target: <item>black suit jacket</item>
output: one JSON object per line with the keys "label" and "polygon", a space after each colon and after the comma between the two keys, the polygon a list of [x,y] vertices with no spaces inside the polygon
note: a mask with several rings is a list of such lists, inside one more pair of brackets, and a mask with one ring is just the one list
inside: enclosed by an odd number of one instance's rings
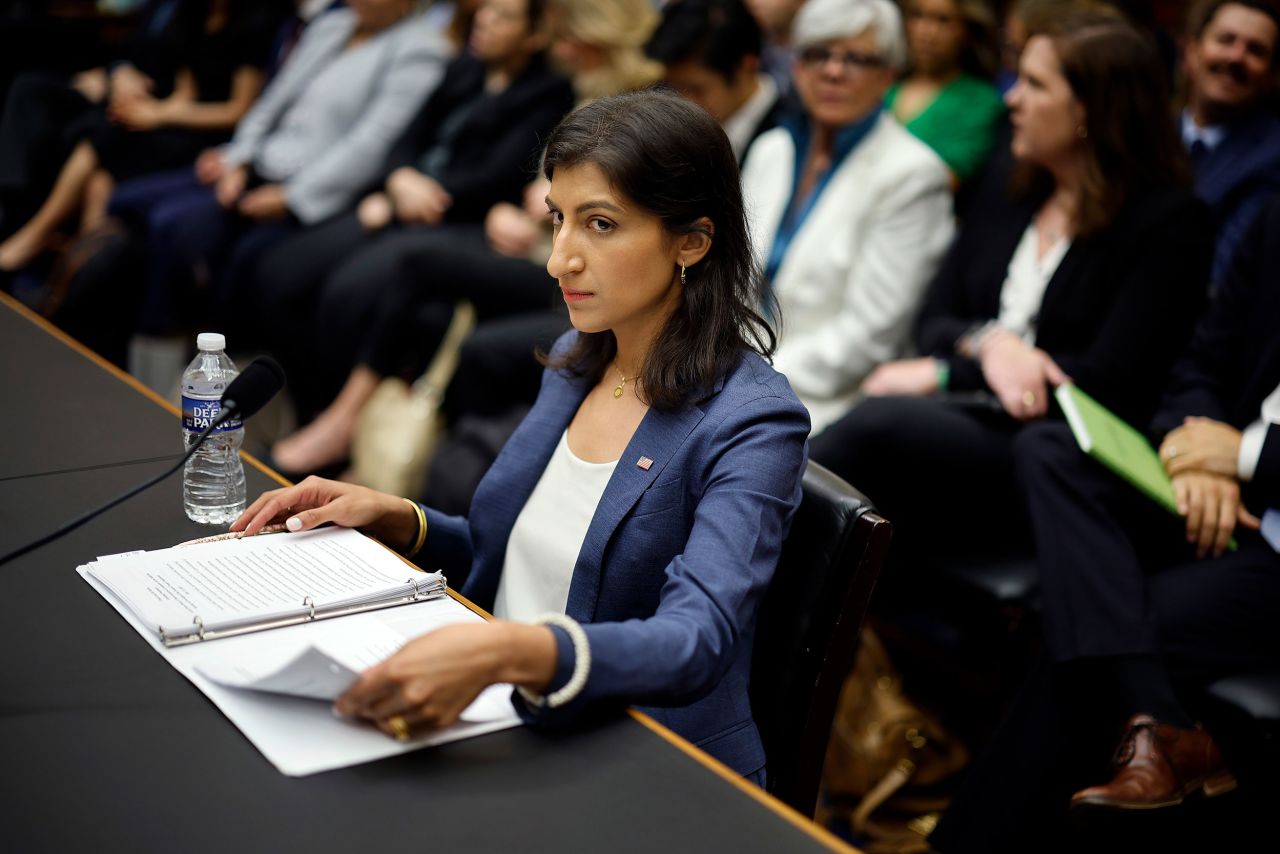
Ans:
{"label": "black suit jacket", "polygon": [[1221,142],[1195,164],[1195,192],[1210,205],[1217,237],[1212,278],[1215,286],[1229,274],[1231,261],[1257,215],[1270,197],[1280,190],[1280,120],[1267,107],[1260,107],[1229,126]]}
{"label": "black suit jacket", "polygon": [[[1280,196],[1276,196],[1263,210],[1237,251],[1230,273],[1214,294],[1209,310],[1196,327],[1190,348],[1176,366],[1152,427],[1158,437],[1179,426],[1187,416],[1205,416],[1242,429],[1259,418],[1262,402],[1280,385]],[[1255,511],[1280,505],[1280,427],[1270,426],[1252,483],[1245,488],[1246,505]]]}
{"label": "black suit jacket", "polygon": [[522,189],[537,171],[540,150],[551,130],[574,105],[571,82],[550,69],[542,55],[537,55],[503,92],[487,97],[484,92],[485,65],[468,54],[451,61],[441,82],[389,153],[385,176],[403,166],[419,167],[419,159],[439,141],[450,120],[463,119],[449,145],[450,157],[440,174],[434,176],[454,199],[445,220],[452,222],[480,222],[492,204],[503,201],[519,202]]}
{"label": "black suit jacket", "polygon": [[[1084,389],[1129,422],[1143,427],[1150,422],[1171,367],[1184,347],[1204,301],[1212,248],[1212,232],[1206,207],[1186,191],[1167,189],[1142,193],[1130,201],[1103,232],[1075,241],[1048,283],[1036,321],[1036,342]],[[999,316],[1001,292],[1011,258],[1040,201],[1032,200],[985,207],[981,215],[970,217],[943,262],[928,295],[917,325],[917,349],[922,353],[950,359],[952,391],[988,390],[979,363],[956,354],[955,342],[972,327]]]}

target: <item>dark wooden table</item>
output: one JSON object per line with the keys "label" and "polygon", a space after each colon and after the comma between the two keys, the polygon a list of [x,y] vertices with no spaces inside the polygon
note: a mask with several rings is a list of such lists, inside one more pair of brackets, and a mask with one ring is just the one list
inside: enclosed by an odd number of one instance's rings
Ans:
{"label": "dark wooden table", "polygon": [[[180,851],[186,854],[255,851],[527,851],[798,852],[840,849],[841,843],[638,713],[572,732],[550,734],[519,728],[342,770],[296,779],[279,774],[195,687],[150,650],[131,627],[76,574],[75,567],[99,555],[140,548],[161,548],[207,532],[182,513],[180,479],[175,476],[56,542],[0,569],[0,849],[10,851]],[[24,543],[170,465],[182,449],[177,411],[0,295],[0,554]],[[250,496],[276,484],[264,469],[246,466]]]}

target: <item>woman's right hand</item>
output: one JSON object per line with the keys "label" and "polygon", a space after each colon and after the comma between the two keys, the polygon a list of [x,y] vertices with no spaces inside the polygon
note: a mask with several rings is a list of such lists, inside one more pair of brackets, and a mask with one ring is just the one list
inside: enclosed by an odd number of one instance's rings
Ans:
{"label": "woman's right hand", "polygon": [[403,549],[411,546],[417,533],[417,514],[404,499],[357,485],[339,482],[312,476],[293,486],[267,492],[258,497],[230,527],[233,532],[243,531],[248,535],[254,535],[267,525],[284,522],[289,531],[306,531],[326,523],[362,530],[394,548]]}
{"label": "woman's right hand", "polygon": [[1067,376],[1046,353],[1027,344],[1015,334],[1006,330],[996,330],[981,343],[979,358],[984,378],[1010,416],[1023,422],[1042,417],[1048,412],[1048,389],[1068,380]]}
{"label": "woman's right hand", "polygon": [[441,222],[452,203],[452,197],[439,182],[411,167],[401,167],[393,172],[387,179],[385,188],[399,220],[406,223],[423,223],[434,226]]}
{"label": "woman's right hand", "polygon": [[375,192],[364,197],[357,206],[357,219],[362,229],[366,232],[372,232],[380,230],[387,226],[392,220],[394,213],[390,200],[386,194],[381,192]]}

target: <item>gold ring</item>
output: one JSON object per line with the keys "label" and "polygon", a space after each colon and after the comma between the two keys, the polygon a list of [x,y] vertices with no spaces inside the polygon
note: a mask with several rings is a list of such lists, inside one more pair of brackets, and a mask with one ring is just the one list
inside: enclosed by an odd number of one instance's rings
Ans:
{"label": "gold ring", "polygon": [[1037,398],[1036,394],[1030,390],[1026,390],[1022,396],[1022,402],[1027,408],[1035,405]]}
{"label": "gold ring", "polygon": [[393,737],[400,742],[407,742],[410,737],[410,729],[406,719],[401,715],[397,714],[387,718],[387,724],[392,731]]}

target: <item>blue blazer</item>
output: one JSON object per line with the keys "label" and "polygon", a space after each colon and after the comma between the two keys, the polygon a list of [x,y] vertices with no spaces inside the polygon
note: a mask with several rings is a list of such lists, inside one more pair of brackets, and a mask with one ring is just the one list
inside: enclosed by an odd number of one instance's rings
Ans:
{"label": "blue blazer", "polygon": [[[747,353],[704,402],[673,412],[648,411],[623,452],[592,519],[573,572],[566,613],[584,626],[591,652],[589,678],[579,698],[557,709],[532,711],[516,700],[529,723],[551,725],[567,722],[591,707],[633,704],[739,772],[749,776],[764,767],[765,756],[747,697],[756,614],[800,496],[800,480],[807,456],[808,415],[784,378],[755,353]],[[462,593],[482,607],[492,608],[511,529],[593,382],[547,369],[536,404],[503,449],[478,488],[467,518],[446,516],[428,509],[428,533],[423,550],[434,567],[472,570]],[[565,631],[555,628],[559,658],[551,691],[567,682],[574,668],[574,649]],[[567,350],[577,333],[571,332],[559,340],[552,353]]]}

